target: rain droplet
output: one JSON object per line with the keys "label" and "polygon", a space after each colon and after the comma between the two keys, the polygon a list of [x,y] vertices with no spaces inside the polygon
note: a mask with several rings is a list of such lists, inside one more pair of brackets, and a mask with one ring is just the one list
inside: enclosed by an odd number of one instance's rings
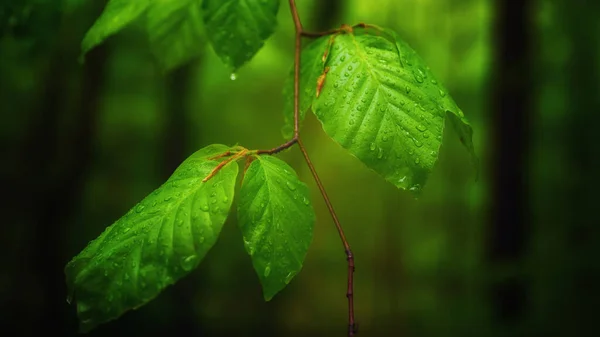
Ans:
{"label": "rain droplet", "polygon": [[138,205],[135,210],[136,210],[137,213],[141,213],[144,210],[145,206],[143,205]]}
{"label": "rain droplet", "polygon": [[295,276],[293,272],[289,272],[286,276],[285,279],[285,283],[288,284],[290,283],[294,276]]}
{"label": "rain droplet", "polygon": [[415,162],[414,160],[415,164],[417,164],[417,166],[420,162],[420,158],[416,157],[418,158],[415,158]]}
{"label": "rain droplet", "polygon": [[235,73],[231,73],[230,76],[230,80],[235,81],[237,79],[237,75]]}
{"label": "rain droplet", "polygon": [[264,277],[268,277],[270,275],[271,269],[270,264],[268,264],[265,269],[264,272]]}
{"label": "rain droplet", "polygon": [[416,125],[418,126],[416,127],[418,131],[423,132],[427,130],[427,127],[421,124],[418,124],[420,125]]}
{"label": "rain droplet", "polygon": [[439,93],[441,97],[445,97],[446,93],[441,89],[440,88]]}
{"label": "rain droplet", "polygon": [[438,83],[435,79],[431,79],[431,83],[433,84],[437,84]]}
{"label": "rain droplet", "polygon": [[421,147],[423,144],[418,140],[414,138],[412,138],[413,142],[417,147]]}
{"label": "rain droplet", "polygon": [[290,181],[286,182],[287,187],[291,190],[293,191],[296,190],[296,186],[290,182],[288,182]]}
{"label": "rain droplet", "polygon": [[405,182],[407,178],[407,176],[404,176],[398,180],[398,183],[401,184]]}
{"label": "rain droplet", "polygon": [[227,203],[229,200],[230,199],[226,196],[224,196],[222,200],[224,202],[222,203]]}
{"label": "rain droplet", "polygon": [[304,197],[303,198],[302,200],[305,205],[309,205],[309,201],[308,198]]}
{"label": "rain droplet", "polygon": [[408,86],[406,86],[405,89],[407,94],[411,92],[411,88]]}
{"label": "rain droplet", "polygon": [[419,192],[421,188],[422,187],[418,184],[413,185],[412,188],[411,186],[409,190],[412,192]]}
{"label": "rain droplet", "polygon": [[383,149],[381,148],[379,148],[379,152],[378,153],[377,158],[380,159],[383,157]]}
{"label": "rain droplet", "polygon": [[200,207],[202,211],[206,212],[210,211],[209,210],[208,204],[205,203],[200,206],[202,207]]}
{"label": "rain droplet", "polygon": [[181,259],[181,266],[185,271],[189,271],[193,269],[196,264],[197,260],[197,256],[195,255],[191,255]]}
{"label": "rain droplet", "polygon": [[371,143],[370,146],[370,150],[373,151],[376,149],[376,145],[375,143]]}

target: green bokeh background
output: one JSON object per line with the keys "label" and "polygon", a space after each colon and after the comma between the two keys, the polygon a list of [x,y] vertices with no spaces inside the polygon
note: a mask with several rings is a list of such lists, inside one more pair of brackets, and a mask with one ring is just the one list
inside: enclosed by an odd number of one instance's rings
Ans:
{"label": "green bokeh background", "polygon": [[[392,28],[422,56],[473,124],[475,148],[481,160],[481,173],[477,182],[467,154],[452,132],[447,133],[440,161],[418,200],[390,185],[328,138],[313,115],[306,118],[302,137],[344,227],[356,258],[355,307],[361,336],[592,336],[598,301],[600,241],[597,216],[600,158],[596,140],[600,103],[600,5],[592,1],[525,1],[526,30],[514,30],[515,42],[526,36],[527,46],[502,44],[511,28],[501,19],[518,15],[507,0],[297,0],[305,28],[320,31],[346,23],[366,22]],[[279,12],[279,27],[255,58],[237,72],[235,81],[208,45],[201,58],[166,75],[160,70],[140,29],[133,25],[89,53],[84,64],[78,63],[80,41],[103,7],[103,1],[5,0],[0,4],[0,93],[3,196],[0,232],[0,327],[13,335],[34,336],[49,333],[73,337],[78,329],[75,308],[67,304],[63,268],[87,243],[170,176],[178,164],[197,149],[215,143],[265,149],[282,143],[283,107],[282,87],[293,61],[293,25],[285,0]],[[345,290],[347,268],[343,248],[325,206],[297,147],[281,155],[310,187],[317,215],[314,239],[303,268],[287,288],[268,303],[263,302],[261,288],[244,248],[233,211],[218,241],[197,270],[145,306],[91,332],[89,336],[344,336],[347,322]],[[506,78],[502,60],[518,58],[525,72]],[[515,109],[501,99],[508,88],[521,88]],[[497,123],[506,112],[516,111],[514,125]],[[504,165],[514,166],[521,165],[515,176],[503,176]]]}

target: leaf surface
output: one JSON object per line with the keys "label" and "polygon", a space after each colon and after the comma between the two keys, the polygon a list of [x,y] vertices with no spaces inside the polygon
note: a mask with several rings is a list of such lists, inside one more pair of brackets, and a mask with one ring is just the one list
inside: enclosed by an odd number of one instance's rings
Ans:
{"label": "leaf surface", "polygon": [[153,51],[162,66],[164,70],[170,70],[186,63],[196,58],[201,55],[204,49],[205,45],[204,31],[200,0],[153,0],[151,5],[147,12],[147,31]]}
{"label": "leaf surface", "polygon": [[245,247],[252,260],[253,265],[262,285],[264,297],[267,301],[284,288],[301,269],[309,246],[312,240],[315,217],[313,208],[309,200],[309,192],[307,186],[299,180],[292,168],[280,159],[270,156],[261,156],[252,162],[246,172],[239,196],[238,213],[238,222],[242,232]]}
{"label": "leaf surface", "polygon": [[[327,47],[328,35],[314,42],[322,52],[313,51],[306,57],[321,58],[325,49],[330,48],[323,67],[329,68],[319,96],[312,99],[312,109],[328,135],[368,166],[397,187],[419,193],[424,185],[438,158],[446,117],[450,115],[450,120],[473,159],[477,163],[472,142],[472,130],[463,113],[414,50],[390,30],[367,28],[357,28],[335,35],[332,47]],[[316,90],[318,84],[313,81],[303,92]],[[314,66],[312,77],[319,76],[323,68]]]}
{"label": "leaf surface", "polygon": [[105,39],[121,30],[141,15],[148,7],[151,1],[149,0],[110,0],[100,16],[86,34],[82,42],[82,54],[84,54],[96,46],[102,43]]}
{"label": "leaf surface", "polygon": [[214,50],[224,63],[234,71],[251,59],[263,45],[265,40],[272,35],[276,26],[276,17],[280,0],[203,0],[204,20],[208,37]]}
{"label": "leaf surface", "polygon": [[174,283],[196,267],[216,241],[230,209],[234,193],[234,187],[238,169],[236,163],[228,164],[207,182],[201,182],[219,163],[208,158],[230,149],[223,145],[211,145],[196,152],[182,163],[168,180],[107,229],[67,264],[65,271],[70,300],[76,300],[81,331],[88,331],[100,324],[116,318],[128,310],[137,308],[154,298],[166,287]]}

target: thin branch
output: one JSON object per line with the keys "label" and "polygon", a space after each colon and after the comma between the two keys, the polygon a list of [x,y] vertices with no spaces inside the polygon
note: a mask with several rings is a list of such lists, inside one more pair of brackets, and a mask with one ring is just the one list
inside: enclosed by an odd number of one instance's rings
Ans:
{"label": "thin branch", "polygon": [[296,144],[298,140],[297,136],[294,136],[291,140],[281,145],[269,150],[258,150],[256,153],[259,155],[264,154],[273,155],[278,153]]}
{"label": "thin branch", "polygon": [[299,135],[299,78],[300,74],[301,54],[301,44],[303,29],[299,16],[295,2],[295,0],[289,0],[290,8],[294,23],[295,27],[295,49],[294,72],[294,139],[297,140]]}
{"label": "thin branch", "polygon": [[355,268],[354,257],[349,244],[346,238],[342,227],[336,214],[329,198],[313,165],[303,144],[300,139],[297,139],[298,145],[312,174],[315,181],[331,215],[345,250],[346,257],[348,262],[348,280],[346,298],[347,296],[349,309],[348,318],[349,322],[348,327],[348,336],[351,337],[355,335],[356,329],[354,316],[353,289],[353,275]]}

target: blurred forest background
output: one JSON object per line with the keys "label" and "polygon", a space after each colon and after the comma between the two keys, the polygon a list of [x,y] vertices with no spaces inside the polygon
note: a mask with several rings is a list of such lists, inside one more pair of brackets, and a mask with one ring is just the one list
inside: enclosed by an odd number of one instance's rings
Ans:
{"label": "blurred forest background", "polygon": [[[347,23],[365,22],[393,28],[424,58],[472,123],[483,171],[476,182],[467,154],[450,131],[438,165],[418,200],[390,185],[329,139],[312,116],[302,130],[305,143],[343,224],[356,257],[355,302],[360,336],[594,336],[600,299],[598,193],[600,185],[600,152],[597,145],[600,101],[600,2],[589,0],[298,0],[299,12],[307,30],[323,30]],[[194,151],[211,143],[241,144],[249,148],[270,148],[282,142],[282,84],[293,63],[293,25],[286,1],[281,2],[278,30],[251,62],[238,71],[235,82],[209,46],[200,58],[167,74],[161,72],[145,38],[134,24],[88,54],[83,64],[78,62],[82,37],[101,12],[106,1],[46,0],[2,0],[0,4],[0,94],[3,197],[0,239],[0,334],[31,336],[76,336],[78,325],[74,306],[67,305],[63,267],[92,239],[170,176],[179,163]],[[92,331],[88,336],[345,336],[347,320],[345,256],[335,228],[297,147],[281,155],[310,187],[317,213],[315,235],[302,272],[273,300],[266,304],[232,212],[219,240],[198,269],[150,303]]]}

